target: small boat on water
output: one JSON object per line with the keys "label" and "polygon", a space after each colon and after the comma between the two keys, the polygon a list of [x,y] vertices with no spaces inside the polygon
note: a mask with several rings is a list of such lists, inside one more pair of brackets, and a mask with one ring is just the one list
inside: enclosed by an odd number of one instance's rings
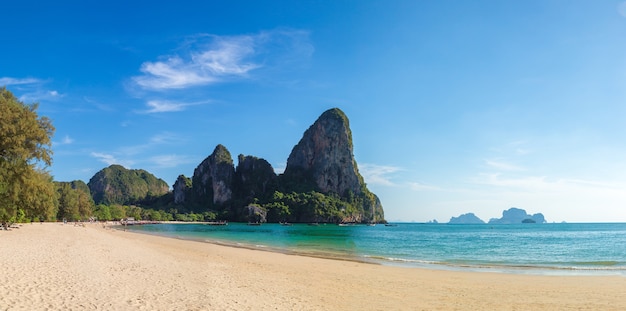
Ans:
{"label": "small boat on water", "polygon": [[292,226],[292,224],[287,222],[280,222],[280,225],[283,226]]}
{"label": "small boat on water", "polygon": [[121,220],[120,219],[120,224],[125,226],[138,225],[158,224],[162,223],[160,221],[140,220],[135,220],[134,218],[130,217],[129,218]]}
{"label": "small boat on water", "polygon": [[395,224],[391,224],[387,223],[389,224],[385,224],[385,226],[390,227],[396,227],[399,225]]}
{"label": "small boat on water", "polygon": [[223,226],[228,225],[228,222],[226,221],[212,221],[204,223],[207,225],[214,226]]}
{"label": "small boat on water", "polygon": [[259,226],[262,224],[259,222],[250,222],[246,224],[249,226]]}

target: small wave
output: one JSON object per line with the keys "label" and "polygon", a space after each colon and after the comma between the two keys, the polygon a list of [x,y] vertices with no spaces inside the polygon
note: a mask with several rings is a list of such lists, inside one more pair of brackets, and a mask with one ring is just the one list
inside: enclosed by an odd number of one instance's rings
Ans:
{"label": "small wave", "polygon": [[[586,261],[582,262],[573,262],[572,264],[576,265],[577,266],[608,266],[606,267],[624,265],[624,263],[623,262],[615,261]],[[626,268],[626,267],[622,267],[625,268]]]}
{"label": "small wave", "polygon": [[442,264],[441,262],[424,260],[410,259],[393,257],[389,257],[370,255],[363,255],[364,258],[369,258],[367,259],[386,261],[405,263],[426,264]]}
{"label": "small wave", "polygon": [[602,261],[580,262],[558,263],[545,263],[527,264],[505,263],[482,262],[472,261],[435,261],[382,256],[370,255],[365,255],[362,257],[381,263],[387,263],[393,265],[398,264],[412,266],[425,266],[433,268],[454,269],[481,271],[508,272],[509,273],[537,273],[541,274],[560,273],[576,272],[585,273],[615,273],[622,274],[626,273],[626,263],[618,261]]}

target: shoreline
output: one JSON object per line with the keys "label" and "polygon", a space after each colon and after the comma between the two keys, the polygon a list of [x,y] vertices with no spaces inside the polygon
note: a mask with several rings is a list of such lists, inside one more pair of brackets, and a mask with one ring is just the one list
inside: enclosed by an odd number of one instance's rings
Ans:
{"label": "shoreline", "polygon": [[[134,231],[131,229],[127,231],[132,233],[150,235],[170,239],[191,241],[210,244],[219,246],[265,252],[332,260],[344,261],[375,265],[394,267],[398,267],[406,269],[423,269],[441,271],[450,271],[480,273],[497,273],[515,275],[548,276],[579,276],[583,277],[606,276],[626,277],[626,269],[622,268],[615,269],[605,268],[557,267],[544,266],[522,265],[501,265],[469,264],[442,262],[428,262],[401,260],[385,258],[380,258],[373,256],[353,256],[337,253],[317,251],[301,251],[263,245],[255,245],[232,241],[176,236],[144,231]],[[113,230],[123,230],[122,226]]]}
{"label": "shoreline", "polygon": [[[206,237],[196,237],[180,235],[171,235],[166,232],[137,230],[128,227],[128,231],[141,234],[153,235],[161,237],[200,242],[213,244],[227,247],[240,248],[256,251],[261,251],[316,258],[357,262],[361,263],[405,268],[409,269],[413,268],[434,270],[485,273],[498,273],[518,275],[555,276],[611,276],[626,277],[626,267],[620,265],[616,267],[609,266],[561,266],[522,264],[498,264],[462,262],[426,261],[397,258],[391,258],[365,254],[349,254],[327,250],[305,249],[297,249],[261,244],[256,244],[226,239],[218,239]],[[202,222],[185,222],[169,221],[162,224],[182,224],[187,225],[206,224]],[[119,230],[124,230],[124,226],[113,226]]]}
{"label": "shoreline", "polygon": [[0,310],[108,309],[129,310],[141,309],[156,310],[409,310],[475,310],[496,309],[569,310],[573,309],[626,310],[623,292],[626,288],[626,278],[618,276],[559,276],[493,273],[408,268],[269,252],[118,230],[105,229],[100,225],[86,223],[84,227],[54,223],[24,224],[20,229],[0,232],[0,243],[4,251],[0,259]]}

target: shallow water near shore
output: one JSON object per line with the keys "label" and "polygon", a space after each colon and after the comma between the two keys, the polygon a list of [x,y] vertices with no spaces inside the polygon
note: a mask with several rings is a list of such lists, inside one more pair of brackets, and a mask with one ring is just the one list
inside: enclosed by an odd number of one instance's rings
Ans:
{"label": "shallow water near shore", "polygon": [[129,226],[127,230],[183,239],[189,239],[242,247],[314,256],[335,258],[393,265],[492,272],[573,275],[626,275],[626,223],[574,224],[464,225],[402,223],[391,226],[378,225],[374,226],[356,225],[352,226],[295,224],[288,226],[277,224],[264,224],[260,226],[250,226],[244,223],[229,223],[226,227],[192,223],[167,223],[136,226]]}

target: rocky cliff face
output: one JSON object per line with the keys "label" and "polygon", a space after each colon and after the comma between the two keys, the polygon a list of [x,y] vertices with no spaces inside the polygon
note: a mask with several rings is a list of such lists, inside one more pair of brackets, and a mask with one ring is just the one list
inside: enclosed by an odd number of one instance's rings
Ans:
{"label": "rocky cliff face", "polygon": [[92,177],[87,185],[96,204],[104,203],[105,204],[134,204],[143,200],[160,196],[165,194],[169,191],[169,187],[165,181],[157,178],[150,173],[144,170],[127,169],[119,165],[112,165],[101,170]]}
{"label": "rocky cliff face", "polygon": [[188,195],[192,189],[192,180],[187,177],[183,175],[179,175],[176,181],[173,186],[173,195],[175,204],[185,204]]}
{"label": "rocky cliff face", "polygon": [[236,170],[235,187],[237,190],[237,195],[246,201],[250,201],[255,198],[265,199],[277,189],[278,185],[277,175],[275,173],[273,168],[270,163],[263,159],[251,156],[238,155],[238,164]]}
{"label": "rocky cliff face", "polygon": [[308,191],[312,190],[327,194],[335,194],[344,199],[351,201],[358,202],[360,213],[353,214],[345,221],[373,221],[385,219],[381,203],[377,197],[367,189],[363,179],[359,172],[353,153],[352,137],[347,116],[338,107],[324,112],[304,134],[302,138],[294,148],[289,156],[283,178],[286,187],[290,190]]}
{"label": "rocky cliff face", "polygon": [[296,177],[306,182],[311,182],[321,193],[333,193],[344,196],[349,190],[356,195],[362,192],[362,179],[359,173],[353,155],[352,137],[348,119],[340,109],[335,108],[324,112],[304,134],[301,140],[292,150],[287,162],[287,166],[284,175]]}
{"label": "rocky cliff face", "polygon": [[235,172],[232,158],[229,151],[221,144],[214,149],[212,154],[203,161],[200,164],[194,171],[192,182],[193,193],[195,194],[197,199],[200,204],[221,204],[231,199],[233,191],[232,189],[233,179]]}

